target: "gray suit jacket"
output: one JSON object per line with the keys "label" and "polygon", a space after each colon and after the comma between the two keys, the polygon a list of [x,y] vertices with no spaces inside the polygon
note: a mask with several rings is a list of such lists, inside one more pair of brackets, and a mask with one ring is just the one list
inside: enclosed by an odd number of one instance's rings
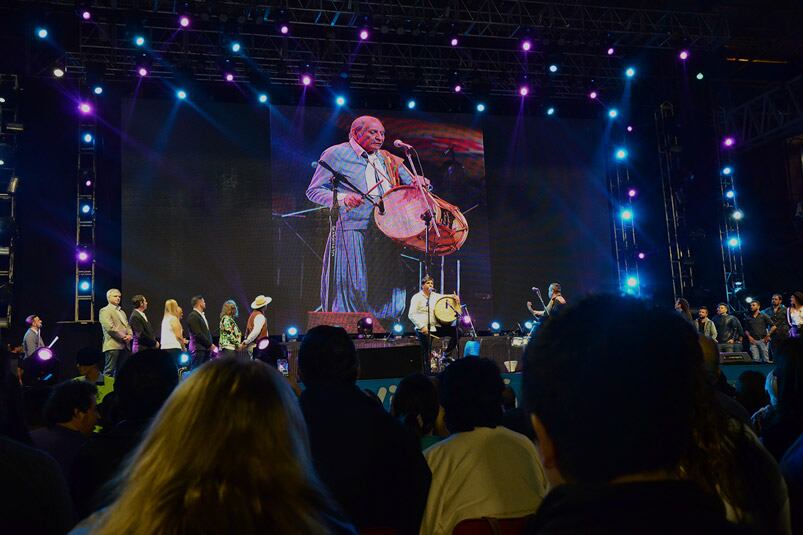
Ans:
{"label": "gray suit jacket", "polygon": [[127,343],[122,339],[127,335],[132,335],[132,331],[124,312],[113,305],[109,304],[99,311],[99,320],[102,328],[103,336],[103,344],[102,351],[126,349]]}

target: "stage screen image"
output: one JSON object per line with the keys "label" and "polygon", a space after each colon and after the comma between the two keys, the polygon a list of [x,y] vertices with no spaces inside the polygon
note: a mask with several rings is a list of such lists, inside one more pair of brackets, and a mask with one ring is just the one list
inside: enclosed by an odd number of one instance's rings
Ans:
{"label": "stage screen image", "polygon": [[[272,154],[275,287],[280,300],[275,310],[292,323],[304,325],[307,311],[370,312],[387,328],[398,321],[412,331],[407,315],[410,299],[419,289],[421,276],[425,272],[426,226],[422,219],[429,205],[425,195],[410,183],[412,167],[402,150],[392,145],[397,138],[415,147],[419,157],[412,162],[431,183],[432,193],[450,205],[440,212],[439,231],[433,225],[429,233],[430,261],[429,273],[435,280],[435,291],[443,293],[459,292],[474,317],[489,318],[492,313],[491,284],[483,134],[475,117],[466,115],[418,114],[364,110],[276,107],[271,111],[271,150]],[[340,204],[340,221],[334,233],[334,268],[329,271],[330,241],[331,174],[317,165],[320,158],[364,192],[370,187],[365,170],[381,178],[374,192],[380,193],[385,213],[366,202],[355,209]],[[380,119],[386,138],[377,163],[362,159],[348,139],[351,121],[364,114]],[[341,196],[349,191],[343,183],[337,189]]]}

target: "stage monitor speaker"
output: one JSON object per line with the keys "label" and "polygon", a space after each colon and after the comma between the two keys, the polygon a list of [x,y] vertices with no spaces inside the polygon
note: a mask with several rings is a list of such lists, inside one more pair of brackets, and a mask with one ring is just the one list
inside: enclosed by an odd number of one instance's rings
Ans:
{"label": "stage monitor speaker", "polygon": [[350,334],[357,334],[357,324],[361,318],[370,317],[373,321],[373,334],[384,334],[387,332],[379,321],[370,312],[335,312],[307,311],[307,331],[314,327],[321,325],[337,326],[342,327]]}
{"label": "stage monitor speaker", "polygon": [[371,379],[402,378],[413,373],[421,372],[422,364],[422,355],[420,346],[417,344],[394,347],[357,348],[360,365],[360,379]]}
{"label": "stage monitor speaker", "polygon": [[748,353],[744,352],[728,352],[724,353],[720,353],[720,364],[741,364],[754,363],[754,362]]}

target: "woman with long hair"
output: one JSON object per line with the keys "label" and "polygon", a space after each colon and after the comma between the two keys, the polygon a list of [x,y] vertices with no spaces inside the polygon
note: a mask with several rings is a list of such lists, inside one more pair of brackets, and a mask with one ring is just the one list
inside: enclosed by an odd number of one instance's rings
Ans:
{"label": "woman with long hair", "polygon": [[691,325],[697,330],[697,325],[696,327],[695,321],[691,313],[689,302],[684,298],[679,298],[676,300],[675,307],[676,311]]}
{"label": "woman with long hair", "polygon": [[792,338],[800,338],[803,331],[803,292],[797,291],[792,294],[790,298],[790,307],[787,308],[787,318],[790,328],[789,336]]}
{"label": "woman with long hair", "polygon": [[405,428],[409,430],[420,442],[422,450],[440,441],[443,437],[436,435],[436,425],[439,415],[443,410],[439,403],[437,389],[431,379],[420,373],[406,376],[399,384],[391,402],[391,415],[399,420]]}
{"label": "woman with long hair", "polygon": [[224,358],[211,361],[197,370],[175,390],[160,411],[119,478],[118,497],[114,503],[88,520],[90,533],[109,534],[273,533],[314,534],[357,534],[352,526],[339,519],[334,506],[315,474],[309,452],[306,427],[295,396],[283,376],[263,362]]}
{"label": "woman with long hair", "polygon": [[220,335],[219,346],[221,350],[221,356],[237,357],[239,351],[243,349],[242,344],[242,334],[236,320],[238,316],[238,308],[235,301],[231,300],[226,300],[223,305],[220,316],[220,322],[219,329]]}
{"label": "woman with long hair", "polygon": [[180,320],[183,314],[182,310],[174,299],[169,299],[165,301],[164,315],[161,326],[161,338],[160,347],[171,355],[174,361],[178,366],[180,354],[185,351],[188,340],[183,337],[183,332]]}

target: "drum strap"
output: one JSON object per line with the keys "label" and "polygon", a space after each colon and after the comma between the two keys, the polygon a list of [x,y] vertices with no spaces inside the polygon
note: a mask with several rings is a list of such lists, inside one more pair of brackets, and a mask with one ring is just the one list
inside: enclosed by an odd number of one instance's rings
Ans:
{"label": "drum strap", "polygon": [[388,176],[392,182],[394,187],[400,185],[399,169],[402,164],[403,160],[385,150],[380,150],[379,153],[383,159]]}

